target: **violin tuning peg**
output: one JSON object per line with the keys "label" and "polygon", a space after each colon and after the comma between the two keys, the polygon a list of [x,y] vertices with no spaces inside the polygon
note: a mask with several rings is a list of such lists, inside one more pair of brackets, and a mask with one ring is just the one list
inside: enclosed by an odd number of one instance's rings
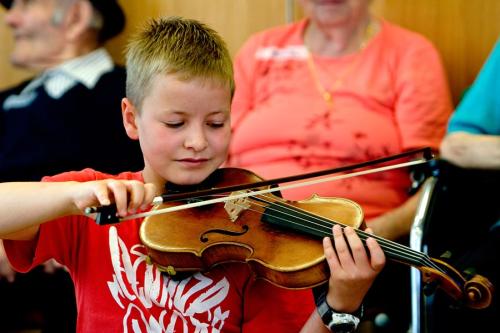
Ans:
{"label": "violin tuning peg", "polygon": [[477,273],[476,269],[472,267],[469,267],[463,271],[463,273],[465,276],[466,280],[468,280],[475,276]]}
{"label": "violin tuning peg", "polygon": [[451,259],[452,255],[453,254],[449,251],[446,251],[442,254],[441,254],[440,258],[443,259],[449,259],[447,260]]}

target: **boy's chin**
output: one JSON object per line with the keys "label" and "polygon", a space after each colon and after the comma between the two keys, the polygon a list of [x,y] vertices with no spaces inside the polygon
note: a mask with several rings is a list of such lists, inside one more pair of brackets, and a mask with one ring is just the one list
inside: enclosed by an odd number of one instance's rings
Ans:
{"label": "boy's chin", "polygon": [[178,185],[185,186],[196,185],[201,183],[209,177],[212,172],[205,171],[200,171],[194,173],[192,172],[188,175],[182,176],[184,175],[178,175],[169,181]]}

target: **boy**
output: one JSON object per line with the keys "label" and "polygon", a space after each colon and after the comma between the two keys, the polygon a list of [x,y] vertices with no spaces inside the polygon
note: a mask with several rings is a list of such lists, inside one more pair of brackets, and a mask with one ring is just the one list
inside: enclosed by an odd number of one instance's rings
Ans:
{"label": "boy", "polygon": [[[154,196],[160,194],[167,181],[179,185],[199,184],[225,161],[230,138],[230,105],[234,85],[231,60],[224,43],[214,31],[195,21],[178,18],[154,20],[130,42],[127,52],[127,98],[122,99],[122,112],[125,129],[129,137],[139,140],[144,155],[145,169],[140,173],[125,172],[115,177],[89,169],[45,178],[42,183],[0,183],[0,230],[9,258],[17,270],[25,271],[51,257],[67,266],[75,283],[78,307],[78,332],[261,332],[265,331],[286,332],[298,331],[305,321],[303,332],[327,331],[317,312],[309,310],[311,303],[297,292],[275,287],[266,282],[254,279],[247,264],[239,263],[219,265],[204,274],[199,273],[178,282],[162,274],[153,266],[146,264],[146,253],[138,234],[141,218],[113,225],[99,226],[82,214],[86,207],[116,203],[119,216],[147,209]],[[352,228],[341,229],[337,226],[333,231],[335,251],[329,238],[324,241],[325,254],[332,272],[325,301],[336,311],[350,313],[358,309],[366,292],[385,261],[384,254],[374,239],[367,239],[369,256]],[[23,207],[21,202],[29,205],[28,209]]]}

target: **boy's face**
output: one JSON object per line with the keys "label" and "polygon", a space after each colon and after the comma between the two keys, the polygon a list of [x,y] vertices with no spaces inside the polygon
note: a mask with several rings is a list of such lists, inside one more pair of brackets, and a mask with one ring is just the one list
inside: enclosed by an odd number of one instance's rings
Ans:
{"label": "boy's face", "polygon": [[152,182],[162,187],[166,181],[182,185],[196,184],[202,181],[226,160],[231,133],[230,120],[230,108],[231,100],[230,89],[216,81],[199,79],[192,79],[185,81],[180,80],[174,75],[158,75],[153,81],[150,90],[144,99],[140,112],[125,98],[122,102],[122,109],[126,130],[130,137],[135,139],[139,138],[145,161],[144,178],[146,182]]}

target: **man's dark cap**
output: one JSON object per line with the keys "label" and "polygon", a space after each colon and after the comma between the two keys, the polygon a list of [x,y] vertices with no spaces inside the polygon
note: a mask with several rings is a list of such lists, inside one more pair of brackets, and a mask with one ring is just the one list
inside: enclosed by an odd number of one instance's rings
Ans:
{"label": "man's dark cap", "polygon": [[[104,42],[114,37],[120,33],[123,29],[125,25],[125,16],[123,11],[117,0],[89,0],[95,9],[100,12],[103,18],[103,26],[100,32],[99,39],[100,42]],[[0,2],[4,7],[8,9],[12,4],[13,0],[0,0]]]}

